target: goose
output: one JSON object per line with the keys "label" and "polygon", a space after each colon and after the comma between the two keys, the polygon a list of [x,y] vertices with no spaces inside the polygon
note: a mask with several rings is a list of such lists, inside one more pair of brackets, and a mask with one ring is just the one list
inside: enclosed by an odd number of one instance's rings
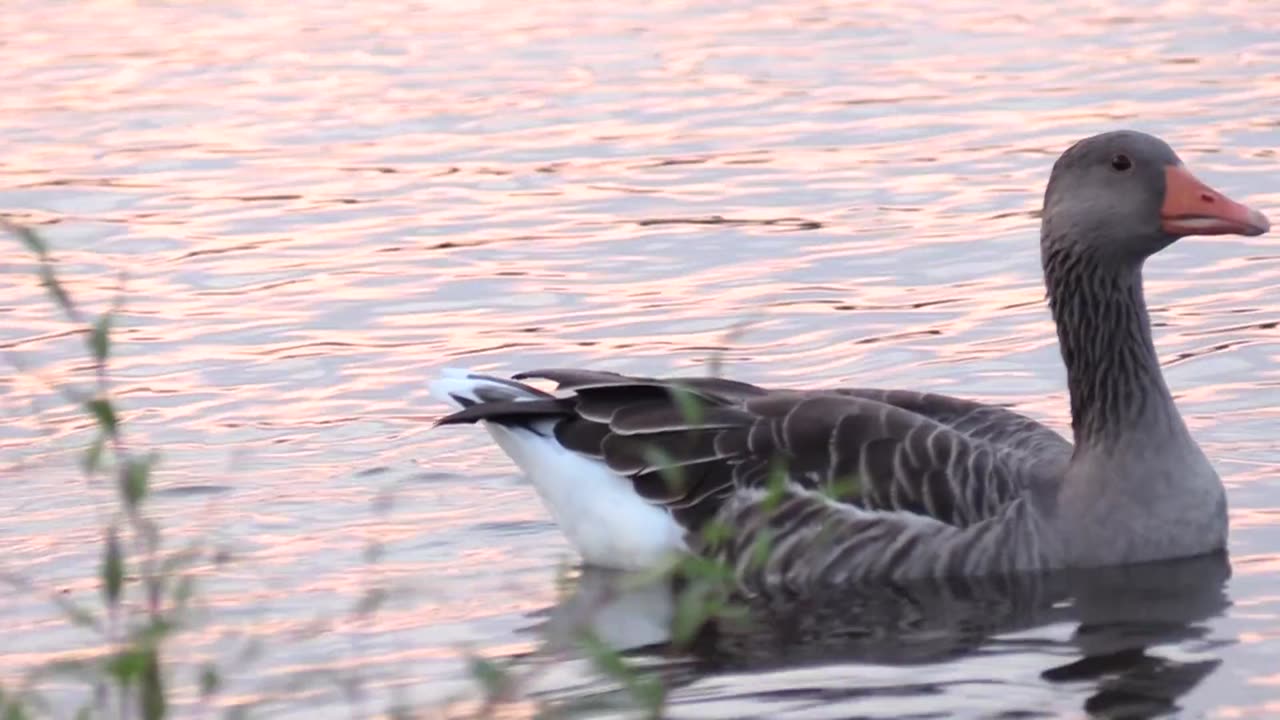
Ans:
{"label": "goose", "polygon": [[[449,367],[429,386],[432,396],[454,407],[437,425],[481,423],[533,486],[583,563],[631,571],[657,567],[686,552],[727,562],[741,588],[805,588],[877,581],[894,582],[1121,565],[1222,552],[1229,528],[1224,486],[1179,414],[1156,357],[1141,275],[1145,260],[1185,235],[1259,235],[1269,231],[1268,218],[1197,180],[1165,141],[1141,132],[1119,129],[1077,141],[1055,160],[1044,195],[1039,247],[1049,309],[1056,326],[1070,399],[1071,439],[1013,410],[936,393],[862,388],[771,389],[720,377],[642,377],[585,369],[542,369],[501,377]],[[527,384],[527,379],[553,383],[554,393]]]}

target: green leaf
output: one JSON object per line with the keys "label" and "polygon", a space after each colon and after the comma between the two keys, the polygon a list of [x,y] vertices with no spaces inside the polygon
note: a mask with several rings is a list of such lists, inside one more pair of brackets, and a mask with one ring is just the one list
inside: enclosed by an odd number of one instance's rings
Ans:
{"label": "green leaf", "polygon": [[860,493],[862,486],[859,475],[855,473],[834,480],[823,488],[824,494],[833,499],[840,501],[856,498]]}
{"label": "green leaf", "polygon": [[711,548],[717,547],[733,538],[734,534],[729,525],[718,517],[714,517],[704,525],[701,533],[703,542],[706,547]]}
{"label": "green leaf", "polygon": [[678,647],[688,644],[709,618],[726,616],[735,586],[735,570],[725,561],[712,557],[687,556],[687,560],[680,566],[680,572],[687,582],[676,598],[675,612],[672,622],[672,643]]}
{"label": "green leaf", "polygon": [[140,697],[144,720],[161,720],[166,716],[167,706],[158,653],[153,647],[144,652],[146,660],[141,678]]}
{"label": "green leaf", "polygon": [[213,559],[215,566],[220,567],[224,566],[232,562],[235,558],[233,551],[229,547],[217,547],[213,555]]}
{"label": "green leaf", "polygon": [[670,386],[669,392],[682,416],[687,422],[693,425],[699,424],[705,415],[704,401],[695,393],[679,386]]}
{"label": "green leaf", "polygon": [[661,716],[660,710],[665,701],[665,691],[659,678],[645,675],[627,663],[621,653],[607,645],[592,632],[587,631],[582,634],[579,640],[580,644],[599,672],[624,685],[636,703],[646,711],[646,716],[656,718]]}
{"label": "green leaf", "polygon": [[694,555],[689,555],[684,557],[679,570],[685,578],[701,580],[723,584],[731,582],[733,578],[732,568],[724,561],[711,557],[705,557]]}
{"label": "green leaf", "polygon": [[133,512],[148,493],[150,474],[156,455],[150,454],[144,458],[130,458],[126,461],[121,469],[120,478],[120,490],[128,509]]}
{"label": "green leaf", "polygon": [[204,555],[204,546],[197,541],[189,544],[185,547],[170,553],[160,561],[160,575],[169,575],[181,570],[188,569],[199,561]]}
{"label": "green leaf", "polygon": [[388,597],[388,593],[386,589],[382,588],[373,588],[366,591],[358,602],[354,609],[354,614],[361,616],[367,615],[374,612],[383,605]]}
{"label": "green leaf", "polygon": [[48,291],[50,295],[67,316],[74,319],[76,315],[75,307],[69,295],[58,280],[51,264],[45,263],[41,265],[39,273],[42,286]]}
{"label": "green leaf", "polygon": [[162,679],[160,660],[155,646],[132,646],[110,657],[105,665],[106,673],[114,679],[122,689],[138,686],[138,705],[142,708],[142,717],[146,720],[161,720],[167,713],[167,704]]}
{"label": "green leaf", "polygon": [[158,523],[140,515],[132,519],[134,530],[141,537],[145,543],[147,548],[154,551],[158,548],[160,539],[160,529]]}
{"label": "green leaf", "polygon": [[711,601],[708,596],[706,584],[698,584],[688,587],[677,599],[676,610],[672,625],[672,641],[678,647],[687,645],[695,636],[697,632],[711,615]]}
{"label": "green leaf", "polygon": [[765,527],[760,530],[758,535],[752,540],[751,555],[749,559],[750,567],[755,568],[762,568],[767,563],[773,547],[774,536],[772,528]]}
{"label": "green leaf", "polygon": [[492,700],[497,699],[505,695],[511,684],[511,680],[508,670],[495,662],[479,656],[474,656],[468,659],[468,666],[470,674],[481,686],[486,698]]}
{"label": "green leaf", "polygon": [[221,687],[221,677],[216,666],[211,663],[206,663],[202,668],[200,673],[199,680],[200,694],[202,698],[207,699],[218,692]]}
{"label": "green leaf", "polygon": [[102,430],[110,436],[115,436],[117,432],[117,416],[114,408],[110,400],[105,398],[95,398],[85,402],[85,407],[95,418]]}
{"label": "green leaf", "polygon": [[660,446],[656,444],[645,446],[642,451],[643,460],[652,468],[658,468],[667,490],[675,494],[683,494],[687,488],[683,473],[683,466],[677,464],[673,456]]}
{"label": "green leaf", "polygon": [[786,459],[776,455],[771,461],[771,465],[766,494],[760,504],[766,513],[771,513],[777,508],[788,489],[788,473]]}
{"label": "green leaf", "polygon": [[553,584],[555,589],[556,605],[565,602],[572,595],[575,588],[574,577],[572,567],[565,557],[561,556],[557,564]]}
{"label": "green leaf", "polygon": [[178,608],[185,608],[195,593],[195,578],[190,575],[184,575],[179,580],[173,591],[172,600],[173,604]]}
{"label": "green leaf", "polygon": [[148,650],[140,648],[132,647],[116,653],[105,663],[105,669],[108,675],[116,680],[121,687],[126,687],[142,676],[148,661]]}
{"label": "green leaf", "polygon": [[[404,700],[401,699],[387,709],[386,716],[389,720],[415,720],[418,716],[413,707],[403,704]],[[541,714],[534,717],[541,718]],[[402,693],[397,693],[398,697]]]}
{"label": "green leaf", "polygon": [[88,610],[81,607],[69,599],[61,597],[56,597],[55,602],[72,624],[81,627],[87,627],[96,630],[100,630],[97,618]]}
{"label": "green leaf", "polygon": [[633,696],[645,711],[648,720],[660,720],[664,716],[662,711],[666,701],[666,690],[659,676],[647,676],[639,679],[632,689]]}
{"label": "green leaf", "polygon": [[85,452],[82,462],[82,471],[87,475],[92,475],[96,474],[101,464],[101,460],[106,439],[106,434],[99,432]]}
{"label": "green leaf", "polygon": [[6,230],[18,236],[28,250],[42,259],[46,258],[48,254],[47,244],[36,232],[28,227],[7,221],[0,220],[0,222]]}
{"label": "green leaf", "polygon": [[4,708],[4,720],[27,720],[28,716],[25,710],[21,704],[17,702],[13,702]]}
{"label": "green leaf", "polygon": [[124,563],[117,530],[114,525],[109,529],[105,545],[101,571],[102,589],[106,600],[109,605],[114,606],[118,604],[123,585],[124,571]]}
{"label": "green leaf", "polygon": [[396,495],[394,487],[383,487],[371,501],[373,511],[381,515],[387,515],[394,509],[396,502]]}
{"label": "green leaf", "polygon": [[95,360],[100,363],[105,361],[109,355],[110,345],[110,333],[113,316],[109,311],[100,316],[94,325],[89,338],[89,344]]}
{"label": "green leaf", "polygon": [[626,664],[619,653],[608,646],[593,633],[584,631],[579,642],[598,670],[605,675],[619,681],[629,681],[636,672]]}

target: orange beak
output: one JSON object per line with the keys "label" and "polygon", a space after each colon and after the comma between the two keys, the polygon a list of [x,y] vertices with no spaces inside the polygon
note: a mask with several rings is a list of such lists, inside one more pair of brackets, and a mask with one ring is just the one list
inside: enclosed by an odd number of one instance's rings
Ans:
{"label": "orange beak", "polygon": [[1166,232],[1176,236],[1233,234],[1251,236],[1261,235],[1269,230],[1270,224],[1267,218],[1260,212],[1234,201],[1200,181],[1181,164],[1167,166],[1165,170],[1166,182],[1164,202],[1161,209],[1162,228]]}

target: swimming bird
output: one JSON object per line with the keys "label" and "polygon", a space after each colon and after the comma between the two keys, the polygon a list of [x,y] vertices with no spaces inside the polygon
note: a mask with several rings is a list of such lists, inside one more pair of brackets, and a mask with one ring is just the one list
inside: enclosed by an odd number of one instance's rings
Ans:
{"label": "swimming bird", "polygon": [[[1184,423],[1160,369],[1143,292],[1142,270],[1146,259],[1185,235],[1259,235],[1270,230],[1267,217],[1198,181],[1165,141],[1138,131],[1112,131],[1077,141],[1056,159],[1044,194],[1040,246],[1048,306],[1056,327],[1070,398],[1072,439],[1009,409],[930,392],[852,388],[807,390],[773,389],[716,377],[640,377],[582,369],[532,370],[508,379],[453,369],[431,384],[432,395],[458,408],[438,424],[482,423],[531,482],[570,543],[588,564],[625,569],[652,568],[680,551],[712,555],[732,565],[741,587],[798,589],[880,580],[891,581],[1118,565],[1204,554],[1224,549],[1228,533],[1226,497],[1220,478]],[[559,386],[552,394],[522,381],[547,380]]]}

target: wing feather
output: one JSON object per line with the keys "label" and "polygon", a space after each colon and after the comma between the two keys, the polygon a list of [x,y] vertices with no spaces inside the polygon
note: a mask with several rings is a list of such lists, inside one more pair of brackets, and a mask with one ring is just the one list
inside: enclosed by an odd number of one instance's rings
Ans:
{"label": "wing feather", "polygon": [[[457,413],[444,421],[490,420],[515,424],[555,417],[555,436],[567,449],[602,460],[613,470],[630,479],[641,497],[668,508],[685,528],[697,530],[732,501],[736,508],[744,494],[769,488],[780,479],[795,492],[819,491],[855,511],[856,524],[865,520],[861,513],[898,518],[882,526],[861,528],[856,534],[865,541],[890,527],[911,526],[912,517],[961,531],[1000,515],[1023,494],[1027,479],[1051,474],[1069,459],[1071,446],[1060,434],[1007,409],[935,394],[853,388],[828,391],[767,390],[746,383],[715,378],[649,378],[586,370],[550,369],[520,373],[516,379],[541,378],[558,384],[556,396],[530,401],[481,403]],[[831,514],[809,500],[778,508],[785,527]],[[912,554],[924,541],[905,538],[881,549],[895,556]],[[750,513],[738,512],[733,521],[753,521]]]}

